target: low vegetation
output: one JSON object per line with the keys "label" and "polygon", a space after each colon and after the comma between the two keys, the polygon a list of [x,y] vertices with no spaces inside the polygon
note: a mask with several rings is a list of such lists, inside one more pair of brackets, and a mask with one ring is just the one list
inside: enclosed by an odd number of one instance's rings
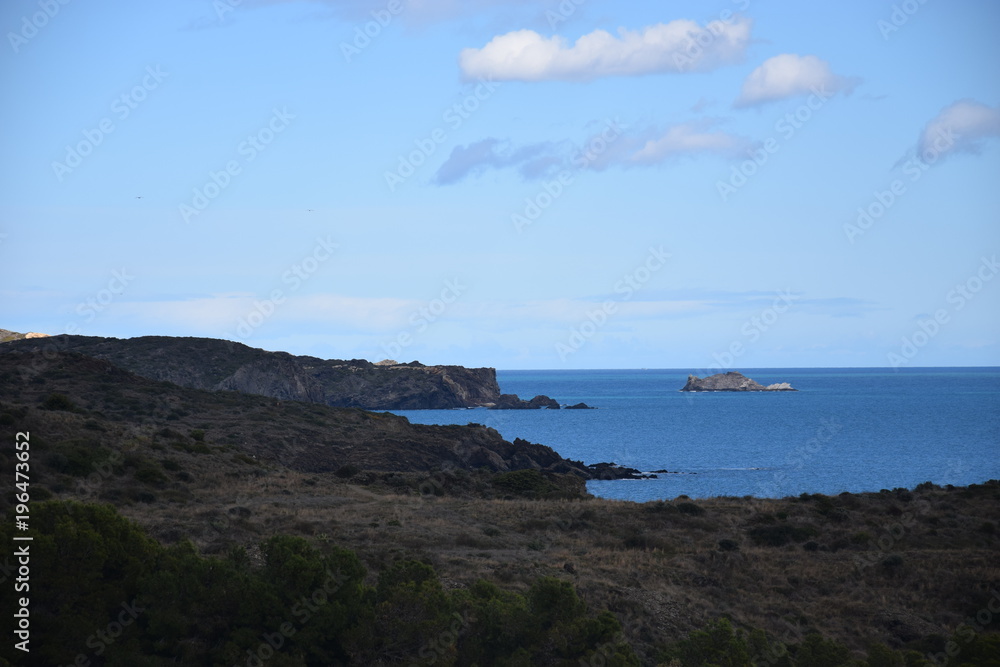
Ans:
{"label": "low vegetation", "polygon": [[[165,383],[131,384],[95,365],[88,373],[55,363],[26,381],[0,368],[0,425],[11,443],[15,431],[31,432],[32,510],[32,615],[38,651],[26,659],[5,642],[0,655],[13,664],[72,664],[81,654],[94,665],[257,665],[492,665],[841,666],[998,666],[1000,618],[1000,481],[960,488],[924,483],[914,488],[832,496],[814,494],[771,500],[748,498],[676,499],[639,504],[591,498],[578,477],[525,470],[498,474],[446,464],[428,470],[377,470],[351,459],[311,469],[314,452],[338,446],[325,440],[334,431],[361,439],[371,423],[387,429],[408,427],[384,415],[289,402],[278,408],[264,399],[229,392],[193,394]],[[98,636],[127,610],[144,609],[109,643]],[[0,494],[1,539],[10,543],[12,493]],[[294,606],[321,590],[328,601],[296,616]],[[2,448],[0,469],[13,471],[13,451]],[[12,596],[4,595],[3,614],[12,614]]]}

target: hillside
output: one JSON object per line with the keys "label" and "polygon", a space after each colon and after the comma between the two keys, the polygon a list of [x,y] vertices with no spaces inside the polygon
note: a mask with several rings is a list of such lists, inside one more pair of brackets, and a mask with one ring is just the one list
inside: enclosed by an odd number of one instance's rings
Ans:
{"label": "hillside", "polygon": [[[767,633],[768,646],[785,646],[794,659],[758,663],[789,666],[846,665],[881,646],[896,658],[849,664],[902,666],[902,651],[911,651],[907,665],[923,665],[953,639],[969,665],[987,664],[975,657],[996,627],[986,623],[970,636],[962,624],[987,607],[1000,582],[996,566],[1000,542],[1000,483],[960,488],[923,484],[916,489],[767,500],[731,498],[633,503],[593,499],[584,494],[580,465],[558,459],[544,471],[514,469],[527,457],[539,464],[556,453],[542,446],[507,442],[486,427],[419,427],[400,417],[220,391],[193,390],[142,378],[103,361],[72,353],[55,356],[24,382],[19,371],[34,358],[30,351],[0,354],[0,423],[12,442],[14,430],[31,432],[33,503],[48,499],[109,503],[162,544],[183,550],[188,539],[205,558],[231,558],[236,548],[245,550],[250,574],[269,567],[270,537],[297,536],[321,554],[355,553],[366,568],[365,586],[416,560],[431,566],[451,604],[458,605],[483,582],[529,598],[544,579],[569,583],[592,612],[610,609],[643,664],[703,665],[709,658],[681,658],[706,627],[724,644],[757,629]],[[354,664],[409,664],[415,654],[388,650],[378,661],[357,658]],[[569,655],[592,656],[606,640],[593,640]],[[813,662],[817,647],[843,657],[840,661]],[[13,470],[13,451],[6,447],[0,455],[5,470]],[[10,493],[3,495],[0,511],[12,507]],[[738,634],[714,623],[727,618]],[[540,657],[533,664],[568,664]]]}

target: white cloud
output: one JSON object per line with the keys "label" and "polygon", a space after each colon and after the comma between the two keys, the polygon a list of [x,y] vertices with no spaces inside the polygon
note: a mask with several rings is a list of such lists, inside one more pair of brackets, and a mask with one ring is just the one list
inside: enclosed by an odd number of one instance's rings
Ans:
{"label": "white cloud", "polygon": [[691,20],[677,20],[636,30],[619,29],[617,37],[600,29],[582,36],[571,47],[562,36],[545,37],[532,30],[520,30],[497,36],[481,49],[467,48],[460,53],[459,63],[464,76],[470,79],[482,77],[497,80],[541,81],[548,80],[582,81],[611,76],[624,76],[663,72],[706,71],[741,60],[749,43],[752,23],[749,19],[741,17],[729,22],[714,21],[703,27]]}
{"label": "white cloud", "polygon": [[1000,108],[990,107],[971,99],[962,99],[946,107],[925,126],[921,134],[916,148],[918,156],[928,161],[934,161],[927,158],[932,155],[937,159],[940,155],[955,152],[963,152],[978,154],[988,139],[1000,136]]}
{"label": "white cloud", "polygon": [[841,91],[850,93],[860,80],[856,78],[839,76],[832,72],[828,63],[813,55],[800,56],[795,54],[782,54],[768,59],[748,76],[743,85],[741,94],[733,106],[740,107],[747,107],[812,93],[818,93],[827,97]]}
{"label": "white cloud", "polygon": [[729,157],[743,155],[750,146],[750,142],[740,137],[721,131],[705,131],[714,123],[710,121],[701,121],[681,124],[672,126],[658,137],[647,140],[643,146],[631,156],[630,161],[639,164],[651,164],[661,162],[671,157],[684,155],[713,154]]}

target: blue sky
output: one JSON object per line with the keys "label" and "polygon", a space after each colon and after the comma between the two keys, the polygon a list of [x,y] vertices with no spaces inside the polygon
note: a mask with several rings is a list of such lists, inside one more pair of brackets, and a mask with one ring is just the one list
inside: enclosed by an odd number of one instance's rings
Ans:
{"label": "blue sky", "polygon": [[182,0],[160,3],[13,0],[0,7],[0,71],[10,95],[3,111],[0,238],[4,329],[125,337],[151,334],[222,337],[269,349],[334,358],[394,359],[504,368],[655,368],[1000,365],[1000,224],[1000,42],[1000,5],[985,0],[807,3],[786,1],[650,2],[474,0]]}

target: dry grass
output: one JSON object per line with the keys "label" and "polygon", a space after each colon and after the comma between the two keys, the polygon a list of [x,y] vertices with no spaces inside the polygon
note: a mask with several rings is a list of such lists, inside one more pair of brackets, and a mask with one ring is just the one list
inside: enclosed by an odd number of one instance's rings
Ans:
{"label": "dry grass", "polygon": [[[395,560],[413,558],[433,564],[447,587],[460,587],[482,578],[522,591],[538,576],[549,575],[572,581],[584,599],[595,608],[609,608],[621,617],[629,637],[641,650],[670,641],[724,614],[745,627],[759,627],[790,641],[816,630],[857,650],[873,640],[899,646],[913,635],[948,634],[979,606],[990,589],[1000,586],[997,533],[983,526],[1000,524],[1000,484],[950,490],[929,486],[913,493],[896,492],[780,500],[707,499],[693,502],[703,511],[679,509],[684,501],[639,504],[608,500],[526,500],[420,496],[414,493],[377,492],[330,475],[313,475],[273,469],[236,477],[208,471],[186,487],[193,499],[187,506],[168,502],[126,506],[121,510],[164,540],[190,537],[207,553],[218,553],[235,544],[252,544],[273,533],[303,534],[318,545],[335,545],[356,550],[374,574]],[[749,535],[760,526],[788,526],[803,532],[781,546],[756,545]],[[738,548],[720,549],[725,539]]]}

